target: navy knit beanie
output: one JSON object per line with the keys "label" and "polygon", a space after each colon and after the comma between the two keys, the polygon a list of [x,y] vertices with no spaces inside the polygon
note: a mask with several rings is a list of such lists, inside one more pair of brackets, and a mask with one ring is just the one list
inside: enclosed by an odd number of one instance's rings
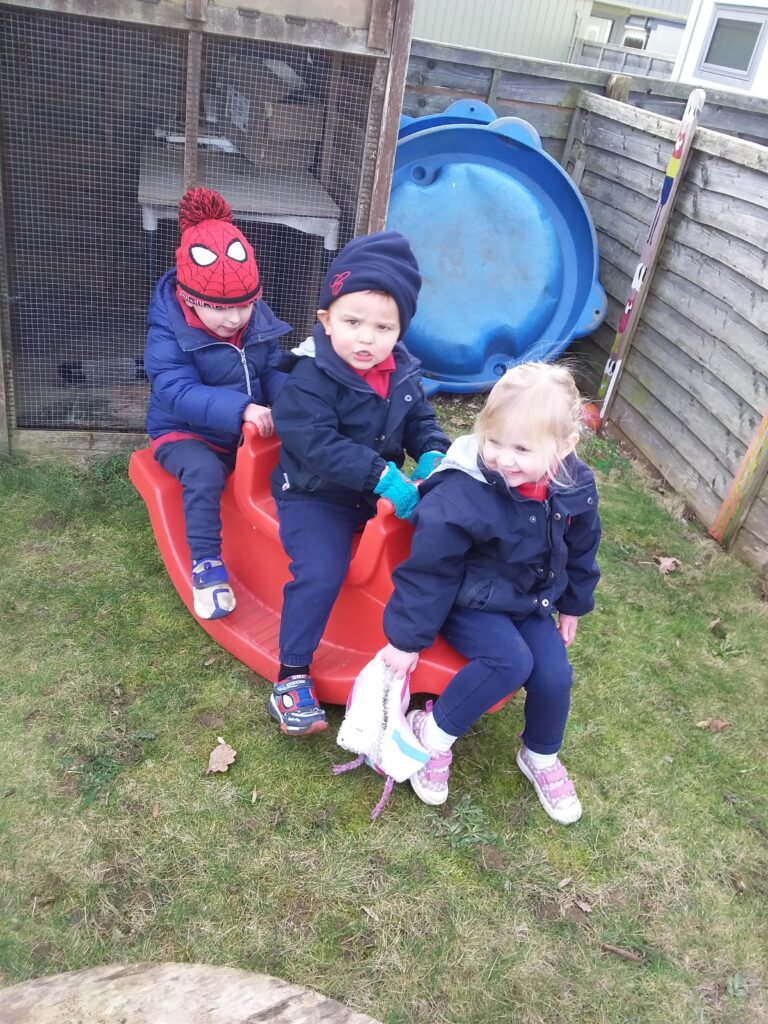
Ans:
{"label": "navy knit beanie", "polygon": [[386,231],[358,237],[350,241],[332,261],[322,283],[319,304],[320,309],[328,309],[333,301],[343,295],[367,290],[383,292],[391,296],[398,307],[400,322],[400,337],[404,336],[416,310],[417,297],[422,283],[416,259],[406,238],[398,232]]}

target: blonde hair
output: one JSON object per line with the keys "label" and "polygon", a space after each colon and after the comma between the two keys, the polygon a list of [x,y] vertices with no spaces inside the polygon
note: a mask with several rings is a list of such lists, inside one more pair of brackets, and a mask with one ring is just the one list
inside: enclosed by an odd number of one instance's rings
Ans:
{"label": "blonde hair", "polygon": [[[509,369],[495,384],[475,421],[474,432],[481,450],[485,441],[520,425],[532,441],[541,444],[551,464],[555,462],[563,451],[574,446],[583,428],[582,401],[571,372],[565,365],[540,362],[526,362]],[[552,482],[566,486],[571,482],[559,467],[551,476]]]}

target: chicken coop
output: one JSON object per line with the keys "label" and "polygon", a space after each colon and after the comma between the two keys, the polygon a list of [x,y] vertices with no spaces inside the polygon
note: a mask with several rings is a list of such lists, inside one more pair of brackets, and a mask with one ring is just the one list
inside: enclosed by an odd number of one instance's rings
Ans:
{"label": "chicken coop", "polygon": [[155,279],[173,263],[178,242],[177,205],[184,189],[200,184],[220,191],[230,203],[236,222],[255,247],[268,304],[295,329],[291,338],[299,342],[313,325],[320,277],[335,254],[353,235],[384,227],[409,48],[413,0],[256,0],[118,0],[47,0],[0,2],[0,349],[3,359],[0,419],[0,448],[29,452],[105,453],[136,447],[143,434],[148,385],[142,363],[147,303]]}

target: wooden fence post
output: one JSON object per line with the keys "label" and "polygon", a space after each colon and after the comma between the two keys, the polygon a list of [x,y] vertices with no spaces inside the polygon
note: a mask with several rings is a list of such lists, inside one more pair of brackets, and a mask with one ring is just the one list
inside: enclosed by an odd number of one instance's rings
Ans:
{"label": "wooden fence post", "polygon": [[735,539],[768,473],[768,409],[749,444],[721,506],[708,532],[711,536],[725,547],[729,547]]}
{"label": "wooden fence post", "polygon": [[605,91],[605,97],[626,103],[628,100],[632,79],[630,76],[619,74],[611,74],[606,82]]}

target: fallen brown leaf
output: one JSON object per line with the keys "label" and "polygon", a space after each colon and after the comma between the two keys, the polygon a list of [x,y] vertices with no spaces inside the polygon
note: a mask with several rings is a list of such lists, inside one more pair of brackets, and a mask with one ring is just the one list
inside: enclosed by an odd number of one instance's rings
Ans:
{"label": "fallen brown leaf", "polygon": [[713,719],[707,719],[695,723],[697,728],[705,729],[712,732],[718,733],[730,727],[731,723],[727,720]]}
{"label": "fallen brown leaf", "polygon": [[679,559],[672,557],[661,556],[656,560],[658,561],[659,571],[662,575],[666,575],[678,569],[682,564]]}
{"label": "fallen brown leaf", "polygon": [[217,772],[223,772],[227,771],[228,767],[235,759],[236,755],[236,751],[228,745],[222,737],[218,737],[218,744],[210,754],[208,766],[206,770],[206,774]]}
{"label": "fallen brown leaf", "polygon": [[577,907],[585,913],[588,914],[592,912],[592,906],[585,901],[575,899],[574,902]]}
{"label": "fallen brown leaf", "polygon": [[155,819],[159,816],[160,812],[159,804],[153,804],[151,808],[151,818]]}
{"label": "fallen brown leaf", "polygon": [[203,663],[205,667],[209,667],[216,663],[217,659],[218,660],[216,655],[211,655],[205,659],[204,663]]}

